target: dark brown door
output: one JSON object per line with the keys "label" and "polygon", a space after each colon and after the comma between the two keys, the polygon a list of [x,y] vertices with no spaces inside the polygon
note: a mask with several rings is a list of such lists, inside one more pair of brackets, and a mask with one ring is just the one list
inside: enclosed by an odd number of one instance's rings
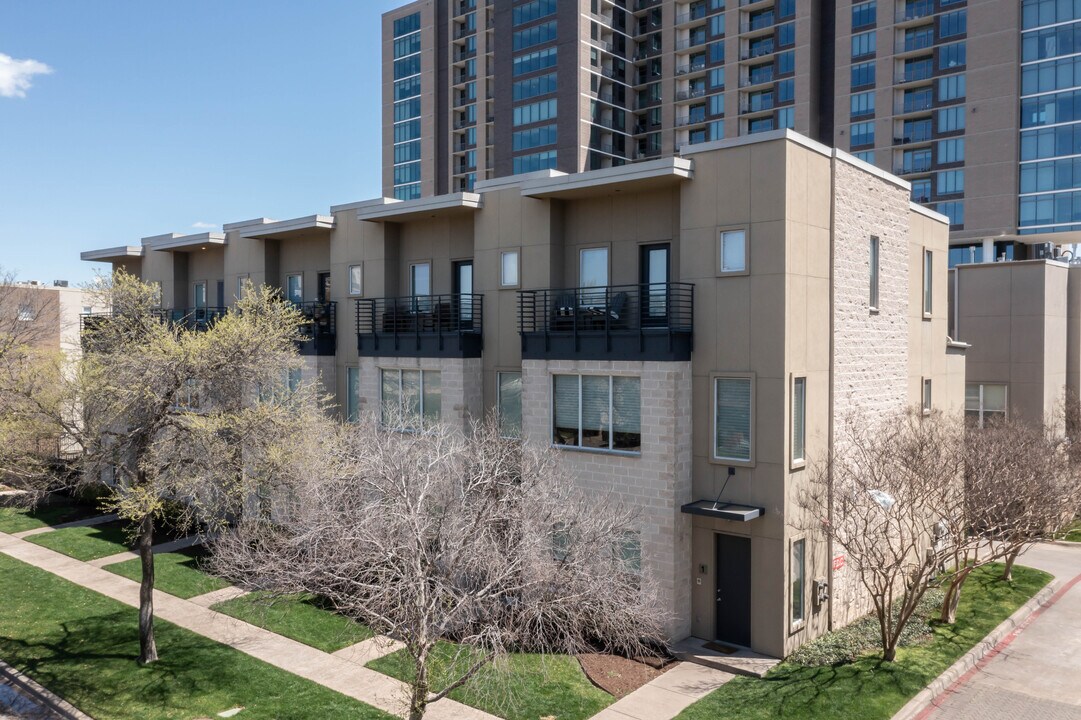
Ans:
{"label": "dark brown door", "polygon": [[716,639],[743,646],[750,647],[751,601],[751,542],[749,538],[722,534],[717,534],[716,542]]}

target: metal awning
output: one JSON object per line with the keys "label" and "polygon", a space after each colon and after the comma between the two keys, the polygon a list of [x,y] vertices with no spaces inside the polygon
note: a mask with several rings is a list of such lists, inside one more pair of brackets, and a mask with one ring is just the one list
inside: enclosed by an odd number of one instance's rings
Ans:
{"label": "metal awning", "polygon": [[681,511],[686,514],[699,515],[719,519],[740,522],[749,522],[765,514],[763,508],[735,503],[703,499],[682,506]]}

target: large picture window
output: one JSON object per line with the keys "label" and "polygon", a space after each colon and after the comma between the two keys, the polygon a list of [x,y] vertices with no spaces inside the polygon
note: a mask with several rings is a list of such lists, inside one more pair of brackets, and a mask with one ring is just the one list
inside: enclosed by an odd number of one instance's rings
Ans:
{"label": "large picture window", "polygon": [[713,455],[715,460],[748,463],[752,460],[752,379],[747,377],[716,377],[714,381],[714,442]]}
{"label": "large picture window", "polygon": [[427,425],[438,423],[441,418],[441,376],[439,371],[381,369],[381,399],[382,421],[385,426],[411,430],[422,429]]}
{"label": "large picture window", "polygon": [[640,378],[632,377],[589,375],[554,375],[553,380],[553,443],[557,445],[616,452],[641,452],[640,401]]}
{"label": "large picture window", "polygon": [[967,422],[971,427],[984,428],[988,423],[1007,418],[1007,384],[997,384],[967,383],[966,387],[965,412]]}

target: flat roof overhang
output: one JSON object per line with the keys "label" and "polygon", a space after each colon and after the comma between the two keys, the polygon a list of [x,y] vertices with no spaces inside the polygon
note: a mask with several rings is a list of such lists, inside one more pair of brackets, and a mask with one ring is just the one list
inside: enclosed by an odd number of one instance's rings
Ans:
{"label": "flat roof overhang", "polygon": [[145,248],[160,251],[186,251],[205,250],[213,246],[224,246],[226,242],[226,235],[222,233],[207,232],[189,235],[168,234],[143,238],[142,243]]}
{"label": "flat roof overhang", "polygon": [[738,522],[749,522],[762,516],[765,512],[763,508],[736,503],[724,502],[713,500],[700,500],[686,504],[681,507],[681,513],[696,515]]}
{"label": "flat roof overhang", "polygon": [[84,261],[105,262],[117,262],[126,260],[131,258],[143,256],[143,248],[136,246],[119,246],[117,247],[86,251],[80,253],[80,259]]}
{"label": "flat roof overhang", "polygon": [[693,178],[694,162],[691,158],[667,157],[622,166],[571,174],[564,174],[524,181],[521,185],[521,194],[527,197],[561,199],[578,199],[610,195],[619,192],[642,192],[674,186]]}
{"label": "flat roof overhang", "polygon": [[298,239],[315,236],[329,236],[336,223],[334,216],[315,215],[249,226],[240,230],[239,237],[244,238],[285,240]]}
{"label": "flat roof overhang", "polygon": [[1004,233],[995,235],[955,236],[951,235],[950,245],[967,245],[978,244],[985,240],[1015,242],[1030,245],[1049,243],[1060,245],[1081,244],[1081,231],[1063,231],[1055,232],[1028,234]]}
{"label": "flat roof overhang", "polygon": [[458,214],[470,214],[482,207],[482,198],[480,194],[467,192],[460,192],[405,201],[401,201],[385,198],[380,202],[364,205],[357,210],[357,216],[359,220],[374,222],[389,222],[400,223]]}

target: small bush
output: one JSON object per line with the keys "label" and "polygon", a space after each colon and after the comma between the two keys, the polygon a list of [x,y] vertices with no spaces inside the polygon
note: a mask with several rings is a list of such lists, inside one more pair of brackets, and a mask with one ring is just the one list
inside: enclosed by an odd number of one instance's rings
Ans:
{"label": "small bush", "polygon": [[[803,645],[787,659],[791,663],[804,666],[824,666],[848,663],[863,655],[880,647],[880,631],[877,617],[872,614],[860,618],[849,625],[826,634]],[[930,637],[931,629],[930,622],[936,615],[944,599],[944,590],[932,589],[925,594],[912,617],[902,632],[899,645],[903,647],[920,644]]]}

